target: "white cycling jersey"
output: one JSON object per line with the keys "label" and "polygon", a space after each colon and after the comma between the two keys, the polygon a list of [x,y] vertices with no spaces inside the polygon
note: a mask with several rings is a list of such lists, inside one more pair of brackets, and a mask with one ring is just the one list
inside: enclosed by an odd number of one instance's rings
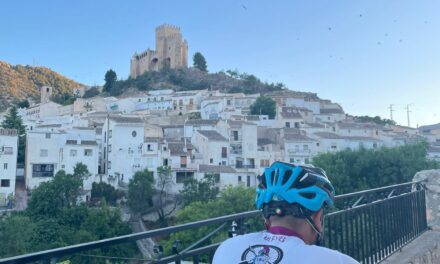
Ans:
{"label": "white cycling jersey", "polygon": [[356,260],[337,251],[318,246],[310,245],[305,244],[303,240],[295,235],[289,234],[291,231],[281,227],[270,228],[270,232],[267,231],[236,236],[227,240],[219,246],[214,256],[213,264],[243,264],[247,263],[252,264],[306,264],[360,264]]}

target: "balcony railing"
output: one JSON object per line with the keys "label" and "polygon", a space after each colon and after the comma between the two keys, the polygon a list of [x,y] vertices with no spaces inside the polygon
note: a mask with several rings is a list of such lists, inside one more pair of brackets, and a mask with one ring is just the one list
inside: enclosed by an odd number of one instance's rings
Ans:
{"label": "balcony railing", "polygon": [[[377,263],[398,250],[427,230],[425,195],[424,186],[419,182],[413,182],[336,196],[335,209],[327,215],[326,227],[325,246],[335,249],[352,256],[363,263]],[[256,227],[251,226],[256,220],[261,222],[261,211],[252,211],[224,216],[180,225],[116,237],[64,247],[8,258],[0,260],[0,263],[24,263],[42,260],[49,260],[53,262],[66,259],[71,255],[86,251],[113,245],[147,238],[164,237],[183,231],[198,229],[208,226],[212,229],[203,237],[189,245],[182,245],[183,249],[176,247],[173,255],[162,257],[159,253],[154,260],[146,260],[150,263],[179,263],[183,260],[192,260],[194,264],[200,263],[202,258],[205,262],[211,258],[220,243],[202,244],[214,235],[221,233],[232,235],[246,233]]]}
{"label": "balcony railing", "polygon": [[311,150],[309,149],[289,149],[286,151],[290,154],[303,155],[309,155],[311,154]]}
{"label": "balcony railing", "polygon": [[240,169],[254,169],[256,168],[255,164],[237,164],[236,163],[235,168]]}
{"label": "balcony railing", "polygon": [[198,170],[198,168],[197,164],[193,163],[184,163],[180,164],[173,164],[171,165],[171,169],[174,171],[193,171]]}

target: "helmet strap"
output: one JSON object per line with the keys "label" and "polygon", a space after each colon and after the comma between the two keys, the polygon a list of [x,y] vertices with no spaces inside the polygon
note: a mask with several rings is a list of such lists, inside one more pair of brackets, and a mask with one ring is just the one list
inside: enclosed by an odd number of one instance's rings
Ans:
{"label": "helmet strap", "polygon": [[[309,214],[304,213],[302,209],[301,208],[301,212],[303,212],[303,216],[304,216],[306,221],[311,227],[316,234],[316,240],[314,244],[319,246],[320,245],[322,244],[324,236],[324,231],[319,231],[318,227],[316,225]],[[324,227],[324,212],[321,217],[321,225],[323,229]]]}

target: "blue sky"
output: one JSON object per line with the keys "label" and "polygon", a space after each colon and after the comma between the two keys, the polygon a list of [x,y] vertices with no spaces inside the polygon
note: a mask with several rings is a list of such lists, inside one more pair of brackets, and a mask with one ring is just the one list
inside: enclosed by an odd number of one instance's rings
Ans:
{"label": "blue sky", "polygon": [[316,92],[321,97],[340,103],[349,114],[389,117],[388,105],[394,104],[394,118],[399,124],[407,125],[405,106],[410,103],[411,126],[440,123],[440,15],[440,1],[381,0],[273,1],[246,0],[198,1],[110,1],[94,0],[58,1],[41,0],[37,1],[7,0],[0,3],[0,60],[15,64],[33,64],[46,66],[77,81],[90,85],[102,83],[106,69],[113,68],[121,79],[128,77],[130,56],[136,51],[141,52],[148,47],[154,48],[154,28],[164,22],[182,27],[183,36],[188,40],[190,57],[198,50],[207,58],[209,70],[236,69],[243,72],[252,73],[266,81],[284,83],[292,90]]}

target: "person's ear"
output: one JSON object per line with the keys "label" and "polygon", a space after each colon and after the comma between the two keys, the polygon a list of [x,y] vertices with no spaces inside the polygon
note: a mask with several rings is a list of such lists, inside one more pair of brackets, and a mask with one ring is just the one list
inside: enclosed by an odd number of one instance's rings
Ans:
{"label": "person's ear", "polygon": [[314,213],[311,217],[313,221],[318,229],[318,231],[322,232],[323,228],[324,228],[323,225],[324,210],[322,209],[320,209],[320,210]]}

